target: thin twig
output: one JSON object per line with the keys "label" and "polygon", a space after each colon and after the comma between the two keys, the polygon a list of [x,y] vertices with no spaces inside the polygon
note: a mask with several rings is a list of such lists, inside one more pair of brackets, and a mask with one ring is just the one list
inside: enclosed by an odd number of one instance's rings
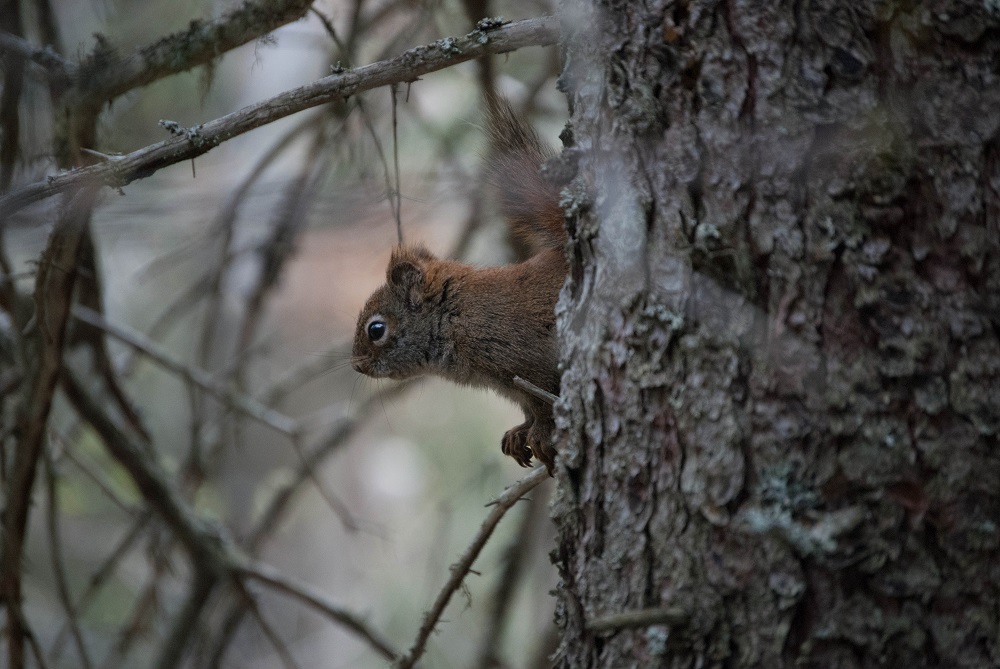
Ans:
{"label": "thin twig", "polygon": [[340,625],[349,629],[364,640],[382,657],[391,661],[398,657],[399,653],[384,639],[355,614],[330,600],[326,595],[305,583],[301,583],[281,573],[271,566],[255,561],[248,561],[239,568],[240,575],[247,579],[258,581],[278,591],[307,604]]}
{"label": "thin twig", "polygon": [[183,606],[176,614],[172,628],[161,646],[162,652],[155,665],[156,669],[174,669],[179,666],[190,643],[194,630],[199,627],[202,613],[219,581],[215,568],[220,565],[208,565],[207,561],[193,560],[194,577],[190,585],[190,590]]}
{"label": "thin twig", "polygon": [[[387,159],[380,139],[371,117],[367,112],[360,98],[356,99],[356,105],[359,111],[359,115],[372,138],[372,142],[377,152],[380,164],[382,168],[386,194],[386,200],[390,208],[390,211],[395,219],[397,215],[397,208],[395,201],[398,196],[398,180],[394,187],[390,174]],[[397,229],[401,238],[401,222],[397,220]]]}
{"label": "thin twig", "polygon": [[489,618],[484,626],[485,630],[477,655],[477,661],[475,665],[481,669],[504,666],[499,657],[499,649],[507,622],[510,616],[515,593],[519,582],[529,573],[525,567],[526,563],[535,550],[533,539],[533,530],[544,516],[546,496],[542,494],[534,494],[529,500],[518,529],[505,548],[502,560],[503,565],[499,580],[489,605]]}
{"label": "thin twig", "polygon": [[[110,552],[107,558],[89,578],[86,590],[80,596],[75,605],[75,609],[81,616],[100,593],[101,589],[115,571],[118,565],[131,550],[136,542],[147,528],[152,517],[152,513],[148,509],[136,517],[131,528],[127,531],[120,541]],[[56,635],[51,647],[50,656],[54,665],[61,666],[58,662],[68,629],[65,622]]]}
{"label": "thin twig", "polygon": [[100,491],[104,493],[105,497],[121,510],[129,514],[139,513],[140,509],[134,508],[117,494],[114,489],[115,485],[104,468],[97,464],[90,463],[85,459],[89,456],[83,453],[75,453],[68,447],[65,451],[65,458],[75,465],[87,478],[91,479]]}
{"label": "thin twig", "polygon": [[398,128],[397,109],[398,105],[397,94],[397,84],[390,84],[392,115],[393,145],[394,171],[395,191],[395,207],[394,211],[397,230],[397,243],[403,245],[403,235],[401,217],[401,200],[402,202],[399,160]]}
{"label": "thin twig", "polygon": [[528,392],[549,404],[549,405],[553,405],[560,397],[542,389],[528,381],[516,375],[513,380],[514,384],[520,388]]}
{"label": "thin twig", "polygon": [[[128,472],[148,503],[155,507],[190,553],[196,574],[185,609],[177,616],[175,626],[170,635],[172,641],[166,644],[158,666],[167,668],[180,659],[192,622],[197,620],[221,573],[250,576],[275,585],[285,583],[287,592],[310,593],[313,605],[328,601],[305,586],[297,586],[290,580],[281,578],[277,572],[258,563],[250,561],[227,540],[201,521],[171,487],[157,464],[145,459],[139,450],[112,420],[102,414],[91,396],[67,369],[64,375],[70,400],[81,414],[104,439],[107,447]],[[395,654],[386,644],[372,643],[379,638],[355,617],[336,606],[326,611],[329,616],[338,610],[339,622],[365,639],[382,654],[386,649]]]}
{"label": "thin twig", "polygon": [[327,33],[335,44],[341,55],[347,56],[347,47],[338,35],[334,25],[330,18],[313,6],[310,10],[320,21]]}
{"label": "thin twig", "polygon": [[66,366],[62,371],[61,377],[62,387],[75,411],[93,427],[114,459],[124,468],[145,501],[171,529],[190,554],[208,560],[216,556],[223,539],[210,524],[203,521],[190,507],[176,489],[160,462],[156,460],[130,436],[123,425],[106,411],[103,403],[89,390],[75,371]]}
{"label": "thin twig", "polygon": [[493,507],[472,541],[462,554],[458,562],[450,567],[451,575],[432,606],[427,612],[413,644],[407,654],[393,666],[397,669],[411,669],[423,654],[427,641],[432,633],[452,596],[461,586],[467,573],[499,522],[508,510],[528,492],[548,478],[548,472],[544,466],[539,466],[524,478],[507,488],[497,499],[489,504]]}
{"label": "thin twig", "polygon": [[60,536],[56,466],[49,449],[43,449],[44,455],[47,500],[46,517],[50,556],[57,594],[65,612],[67,625],[74,640],[80,661],[85,669],[91,669],[92,665],[79,625],[78,610],[74,607],[70,593],[63,553],[62,541]]}
{"label": "thin twig", "polygon": [[70,172],[63,172],[0,197],[0,228],[13,218],[11,214],[27,205],[88,182],[120,187],[138,179],[147,177],[164,167],[200,156],[226,140],[303,110],[355,95],[364,91],[392,84],[414,81],[423,75],[490,54],[506,53],[524,47],[554,44],[558,36],[558,20],[553,17],[541,17],[512,23],[486,32],[477,30],[461,38],[448,38],[409,50],[393,58],[327,77],[224,116],[165,140],[122,156],[120,160],[98,164]]}
{"label": "thin twig", "polygon": [[657,607],[653,608],[629,611],[598,617],[586,623],[587,630],[594,632],[605,632],[626,629],[639,628],[662,624],[671,625],[682,625],[690,621],[690,613],[678,607]]}
{"label": "thin twig", "polygon": [[198,360],[203,367],[207,364],[220,320],[213,316],[219,313],[223,297],[221,288],[223,279],[234,257],[230,249],[235,232],[235,224],[241,207],[247,198],[247,194],[269,167],[305,132],[323,123],[323,117],[319,115],[313,115],[293,127],[268,149],[250,172],[230,195],[218,214],[213,225],[215,233],[222,235],[219,249],[221,256],[209,275],[208,292],[209,297],[206,312],[209,316],[206,320],[200,337]]}
{"label": "thin twig", "polygon": [[308,152],[299,168],[297,176],[289,182],[282,196],[282,202],[274,216],[274,223],[268,240],[260,245],[258,252],[260,268],[246,305],[243,321],[239,328],[237,366],[232,374],[238,385],[242,385],[243,373],[249,357],[244,354],[250,346],[262,317],[266,299],[278,283],[282,272],[296,251],[298,238],[305,225],[309,208],[321,177],[324,173],[322,159],[326,151],[326,133],[323,123],[318,123]]}
{"label": "thin twig", "polygon": [[257,551],[268,538],[272,532],[280,526],[281,520],[304,483],[311,480],[314,471],[331,456],[346,444],[355,431],[377,406],[381,406],[384,401],[397,396],[413,386],[413,381],[406,381],[390,387],[386,390],[370,397],[351,415],[345,417],[330,428],[327,433],[317,440],[315,445],[300,461],[299,466],[291,478],[285,485],[275,492],[259,515],[259,520],[249,535],[246,544],[250,551]]}
{"label": "thin twig", "polygon": [[[395,397],[413,386],[409,381],[392,386],[386,391],[370,397],[357,410],[353,415],[345,417],[331,428],[302,459],[292,479],[274,493],[259,516],[259,521],[243,543],[250,555],[260,550],[264,543],[281,525],[282,520],[306,482],[311,480],[314,472],[319,466],[346,444],[371,411],[389,397]],[[228,647],[245,614],[242,608],[233,603],[222,617],[223,622],[214,641],[209,666],[219,666]]]}
{"label": "thin twig", "polygon": [[[197,304],[209,283],[208,277],[200,277],[183,290],[160,311],[153,320],[145,336],[152,340],[163,338],[167,331],[184,323],[183,314]],[[122,377],[128,377],[133,373],[136,365],[141,357],[137,349],[131,348],[123,357],[119,365]]]}
{"label": "thin twig", "polygon": [[317,492],[337,518],[348,533],[353,533],[359,531],[359,524],[345,502],[338,496],[327,488],[316,474],[315,468],[305,466],[307,455],[303,452],[298,440],[292,440],[293,449],[303,467],[303,470],[308,472],[309,478]]}
{"label": "thin twig", "polygon": [[101,669],[114,669],[129,665],[129,656],[151,627],[156,625],[158,615],[165,613],[159,609],[164,576],[174,571],[176,562],[171,539],[165,532],[149,532],[145,552],[149,559],[143,585],[136,588],[128,611],[122,613],[122,622],[118,627],[114,644],[110,648],[101,665]]}
{"label": "thin twig", "polygon": [[[317,378],[327,374],[342,365],[346,365],[351,353],[351,343],[339,343],[321,353],[306,359],[303,363],[291,368],[267,388],[259,397],[265,404],[270,405],[278,404],[289,394],[300,389],[306,384]],[[331,364],[331,358],[338,362]]]}
{"label": "thin twig", "polygon": [[300,429],[297,421],[269,407],[265,406],[252,397],[225,386],[218,382],[203,370],[187,365],[178,360],[164,348],[141,333],[108,321],[94,311],[75,304],[72,311],[75,318],[103,330],[113,337],[127,344],[185,380],[202,388],[224,402],[227,406],[256,420],[287,436],[295,436]]}
{"label": "thin twig", "polygon": [[278,634],[264,616],[256,600],[251,593],[244,588],[240,588],[247,609],[255,619],[258,625],[277,653],[286,669],[298,669],[298,665],[295,661],[290,651],[287,647]]}

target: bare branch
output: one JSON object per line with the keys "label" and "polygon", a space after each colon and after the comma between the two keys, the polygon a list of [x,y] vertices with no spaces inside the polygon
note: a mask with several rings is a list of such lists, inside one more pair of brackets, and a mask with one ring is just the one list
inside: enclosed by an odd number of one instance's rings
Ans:
{"label": "bare branch", "polygon": [[[95,572],[89,576],[86,589],[79,597],[75,605],[75,609],[79,615],[85,612],[97,597],[119,565],[148,527],[152,514],[149,510],[144,510],[137,517],[117,545],[113,547],[108,556]],[[64,622],[56,635],[51,647],[50,657],[54,665],[61,666],[58,662],[65,639],[68,632],[68,622]]]}
{"label": "bare branch", "polygon": [[[107,499],[121,510],[130,515],[139,514],[142,509],[138,507],[134,508],[131,504],[122,499],[120,495],[115,491],[115,487],[108,472],[98,464],[89,461],[89,457],[85,452],[75,453],[74,449],[64,446],[63,454],[66,459],[77,467],[85,476],[91,480]],[[65,441],[63,437],[59,437],[59,441]],[[50,439],[56,438],[54,434]]]}
{"label": "bare branch", "polygon": [[38,351],[39,360],[27,385],[24,405],[17,418],[22,433],[14,455],[13,467],[7,486],[2,521],[3,543],[0,558],[0,594],[7,610],[8,628],[8,655],[10,669],[20,669],[25,664],[24,645],[27,631],[21,609],[21,560],[34,482],[55,388],[62,366],[62,351],[76,276],[76,259],[86,223],[89,218],[96,190],[87,188],[68,201],[62,219],[53,231],[39,266],[35,292],[36,314],[33,327],[37,329]]}
{"label": "bare branch", "polygon": [[216,556],[224,540],[213,527],[205,523],[194,513],[169,481],[169,477],[158,462],[150,457],[126,432],[122,426],[104,411],[104,407],[69,367],[62,369],[62,387],[74,408],[94,429],[101,438],[110,453],[127,472],[144,499],[173,531],[191,555],[209,560]]}
{"label": "bare branch", "polygon": [[[399,194],[399,184],[398,179],[394,187],[389,171],[388,163],[379,134],[375,127],[371,116],[365,108],[360,99],[356,99],[356,104],[361,118],[370,135],[383,171],[386,201],[393,216],[397,220],[398,243],[402,244],[402,232],[401,221],[397,213],[395,201]],[[392,105],[395,107],[395,100]]]}
{"label": "bare branch", "polygon": [[218,582],[218,573],[214,570],[220,565],[216,564],[209,565],[200,560],[193,561],[194,577],[185,603],[175,617],[173,626],[161,647],[162,652],[155,665],[157,669],[174,669],[180,665],[195,630],[199,625],[202,613]]}
{"label": "bare branch", "polygon": [[528,392],[549,404],[552,405],[560,398],[557,396],[516,375],[513,380],[514,384],[520,388]]}
{"label": "bare branch", "polygon": [[260,268],[247,302],[243,319],[239,330],[237,367],[233,375],[241,383],[247,357],[242,354],[250,348],[253,338],[262,319],[266,300],[278,283],[284,269],[297,251],[297,241],[307,218],[307,213],[324,171],[322,159],[326,153],[326,135],[322,124],[318,124],[307,155],[300,166],[298,174],[287,186],[283,195],[283,202],[274,216],[275,221],[270,236],[258,249]]}
{"label": "bare branch", "polygon": [[388,660],[395,660],[400,655],[378,633],[368,627],[366,623],[355,614],[334,603],[324,594],[307,584],[298,582],[290,577],[284,575],[271,566],[256,561],[249,561],[239,567],[239,572],[244,578],[258,581],[276,590],[303,602],[319,611],[335,622],[349,629],[363,639],[381,656]]}
{"label": "bare branch", "polygon": [[[302,458],[296,471],[288,482],[273,494],[260,514],[260,519],[243,543],[248,553],[252,554],[260,550],[266,540],[280,527],[282,520],[306,482],[312,480],[316,469],[343,446],[374,407],[412,387],[413,381],[406,381],[390,387],[385,391],[369,397],[352,415],[346,416],[330,429],[326,435],[318,440],[316,446]],[[234,605],[224,615],[221,630],[217,636],[209,665],[214,667],[219,664],[245,613],[244,609]]]}
{"label": "bare branch", "polygon": [[324,78],[219,118],[158,143],[102,163],[74,171],[64,172],[27,186],[0,198],[0,228],[16,210],[89,181],[118,188],[149,175],[164,167],[200,156],[226,140],[298,112],[382,86],[415,81],[422,75],[487,55],[504,53],[528,46],[550,45],[556,41],[558,34],[558,20],[553,17],[542,17],[513,23],[487,31],[477,30],[461,38],[447,38],[405,52],[397,57]]}
{"label": "bare branch", "polygon": [[[167,481],[165,474],[156,462],[147,458],[114,421],[109,418],[68,368],[63,374],[64,386],[73,405],[101,436],[110,452],[127,471],[149,505],[154,508],[176,535],[191,555],[196,575],[185,611],[192,616],[198,616],[220,575],[251,576],[275,586],[285,584],[284,592],[309,593],[314,606],[330,603],[323,596],[280,576],[277,572],[245,558],[239,549],[196,515]],[[397,655],[356,617],[334,606],[325,612],[329,615],[338,610],[342,618],[338,621],[375,645],[381,644],[380,653],[387,651]],[[190,634],[190,626],[180,628],[186,623],[179,615],[171,636],[178,644]],[[180,657],[169,653],[160,658],[160,667],[174,666],[167,660],[175,661]],[[169,651],[170,644],[163,647]]]}
{"label": "bare branch", "polygon": [[62,541],[59,528],[59,519],[56,465],[47,448],[43,450],[45,467],[47,500],[46,509],[46,523],[48,532],[49,550],[56,592],[66,614],[67,625],[74,640],[79,658],[84,669],[89,669],[93,666],[79,626],[78,613],[72,602],[63,553]]}
{"label": "bare branch", "polygon": [[35,63],[45,70],[55,81],[67,83],[71,74],[72,64],[64,59],[49,46],[39,47],[25,39],[8,32],[0,32],[0,51],[19,55],[26,60]]}
{"label": "bare branch", "polygon": [[527,574],[526,564],[535,550],[533,538],[533,530],[545,516],[547,495],[539,493],[531,496],[521,520],[518,529],[504,550],[503,566],[498,583],[489,605],[489,617],[484,627],[483,639],[477,652],[477,660],[474,666],[484,669],[503,666],[499,654],[499,649],[507,622],[511,613],[515,593],[519,583]]}
{"label": "bare branch", "polygon": [[238,8],[213,21],[192,21],[187,30],[170,35],[125,57],[118,55],[109,44],[100,42],[93,52],[78,67],[74,73],[76,104],[100,104],[136,88],[208,62],[225,52],[262,36],[305,15],[314,0],[259,0],[241,3]]}
{"label": "bare branch", "polygon": [[268,639],[278,655],[286,669],[298,669],[298,665],[287,646],[265,617],[253,595],[244,589],[242,593],[244,597],[247,610],[248,610],[257,622],[261,630]]}
{"label": "bare branch", "polygon": [[403,238],[401,217],[402,187],[400,179],[399,156],[398,129],[397,109],[398,105],[397,96],[397,84],[390,85],[392,113],[393,143],[394,177],[395,189],[395,204],[394,211],[397,229],[397,243],[403,245]]}
{"label": "bare branch", "polygon": [[214,379],[206,371],[186,365],[175,358],[161,346],[141,333],[107,321],[95,311],[75,304],[72,311],[74,317],[83,322],[98,327],[117,339],[127,344],[176,374],[188,382],[197,385],[224,402],[229,408],[242,413],[260,422],[285,435],[292,437],[298,434],[299,426],[297,421],[261,403],[252,397],[225,386]]}
{"label": "bare branch", "polygon": [[[212,234],[220,237],[218,244],[220,257],[207,277],[207,301],[206,314],[218,314],[223,299],[222,288],[223,279],[230,266],[233,256],[231,249],[235,225],[240,210],[250,190],[270,166],[275,162],[276,158],[287,150],[300,136],[323,122],[323,116],[315,115],[297,124],[280,138],[259,160],[239,185],[231,193],[213,223],[214,230]],[[201,366],[207,366],[219,323],[217,318],[206,318],[202,328],[198,348],[198,361]],[[266,405],[275,403],[265,399]]]}
{"label": "bare branch", "polygon": [[682,625],[687,623],[691,617],[690,613],[678,607],[657,607],[653,608],[624,612],[595,618],[587,623],[587,630],[594,632],[606,632],[624,629],[648,627],[655,625]]}
{"label": "bare branch", "polygon": [[459,588],[468,572],[497,525],[506,512],[529,491],[548,478],[548,472],[544,466],[539,466],[524,478],[507,488],[497,499],[489,504],[493,507],[477,533],[456,564],[451,566],[451,575],[429,611],[425,615],[416,639],[407,654],[393,666],[397,669],[411,669],[424,653],[427,641],[437,624],[452,596]]}
{"label": "bare branch", "polygon": [[310,12],[314,14],[320,21],[329,36],[336,46],[340,54],[346,55],[348,52],[346,46],[339,36],[330,18],[314,7],[310,7]]}
{"label": "bare branch", "polygon": [[[11,53],[3,62],[3,87],[0,93],[0,134],[3,138],[0,148],[0,191],[6,191],[12,182],[15,167],[22,150],[20,134],[20,112],[25,64],[23,58]],[[0,14],[0,28],[15,36],[23,34],[24,27],[21,14],[20,3],[6,3],[4,9]]]}
{"label": "bare branch", "polygon": [[315,447],[301,458],[297,469],[288,482],[272,495],[260,514],[258,522],[249,534],[246,544],[249,550],[256,551],[270,535],[279,526],[293,499],[307,481],[313,480],[314,473],[328,457],[344,446],[362,422],[374,408],[380,406],[386,401],[404,392],[414,384],[411,380],[394,385],[387,390],[371,396],[351,415],[346,416],[331,427],[327,433],[318,440]]}

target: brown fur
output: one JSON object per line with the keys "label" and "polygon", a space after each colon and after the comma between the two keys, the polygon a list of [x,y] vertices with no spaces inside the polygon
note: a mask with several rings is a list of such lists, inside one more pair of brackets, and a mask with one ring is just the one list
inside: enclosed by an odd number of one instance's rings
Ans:
{"label": "brown fur", "polygon": [[514,235],[529,245],[531,255],[549,248],[563,249],[566,238],[563,212],[559,204],[559,189],[541,176],[539,168],[556,154],[541,142],[534,130],[516,115],[506,100],[499,97],[487,98],[486,125],[489,142],[489,154],[487,160],[487,179],[501,212],[509,224]]}
{"label": "brown fur", "polygon": [[[500,204],[512,225],[519,225],[536,243],[540,250],[523,263],[481,269],[454,261],[437,259],[423,247],[397,247],[386,271],[387,283],[374,292],[360,314],[354,342],[352,365],[360,372],[373,377],[406,378],[428,372],[465,385],[491,388],[521,405],[526,421],[508,431],[502,439],[502,451],[526,467],[534,456],[552,472],[555,452],[550,442],[553,425],[551,406],[515,386],[512,379],[517,375],[554,394],[559,392],[558,353],[555,331],[554,306],[567,271],[563,248],[565,233],[555,191],[538,174],[539,161],[546,153],[531,128],[515,117],[505,103],[501,109],[494,104],[489,121],[492,142],[510,147],[503,164],[516,167],[517,174],[506,174],[500,184],[508,184],[508,204]],[[374,343],[367,331],[373,319],[385,325],[384,334]],[[530,216],[528,205],[536,206],[537,216]],[[523,168],[530,159],[533,168]]]}

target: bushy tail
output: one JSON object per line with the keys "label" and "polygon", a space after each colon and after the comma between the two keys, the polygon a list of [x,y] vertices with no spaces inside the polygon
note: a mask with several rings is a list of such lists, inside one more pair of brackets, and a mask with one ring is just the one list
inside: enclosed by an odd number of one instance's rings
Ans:
{"label": "bushy tail", "polygon": [[507,220],[515,237],[525,242],[530,248],[532,254],[546,248],[563,248],[566,238],[563,212],[559,205],[559,189],[544,178],[540,171],[542,163],[556,155],[552,149],[543,144],[532,127],[516,115],[507,100],[498,96],[486,99],[486,127],[489,139],[489,154],[487,158],[487,178],[502,213]]}

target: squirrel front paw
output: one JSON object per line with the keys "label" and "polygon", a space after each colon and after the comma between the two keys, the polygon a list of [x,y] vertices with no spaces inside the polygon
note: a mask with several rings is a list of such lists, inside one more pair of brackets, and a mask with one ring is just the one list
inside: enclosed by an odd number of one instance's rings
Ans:
{"label": "squirrel front paw", "polygon": [[521,467],[529,467],[533,453],[532,448],[528,446],[528,437],[532,426],[532,422],[525,422],[507,431],[504,435],[501,441],[501,449],[504,454],[514,459]]}
{"label": "squirrel front paw", "polygon": [[506,455],[511,457],[522,467],[529,467],[533,457],[546,466],[550,476],[553,475],[556,450],[550,445],[551,433],[551,424],[536,420],[523,423],[507,431],[502,438],[501,445],[502,452]]}

